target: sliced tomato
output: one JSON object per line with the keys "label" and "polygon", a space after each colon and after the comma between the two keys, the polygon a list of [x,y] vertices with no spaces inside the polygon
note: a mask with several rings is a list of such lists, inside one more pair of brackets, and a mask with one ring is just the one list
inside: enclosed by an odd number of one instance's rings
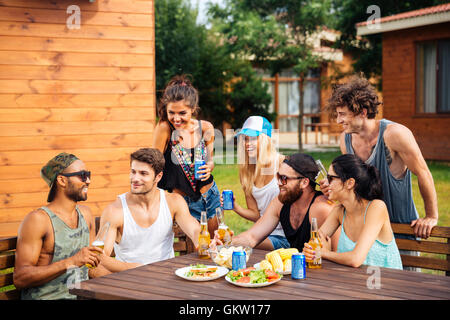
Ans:
{"label": "sliced tomato", "polygon": [[270,279],[274,279],[275,280],[279,278],[279,275],[275,272],[271,270],[267,269],[264,270],[266,276],[269,280],[270,282]]}
{"label": "sliced tomato", "polygon": [[279,279],[277,278],[268,278],[267,281],[269,282],[273,282]]}
{"label": "sliced tomato", "polygon": [[239,271],[234,271],[232,274],[233,277],[238,277],[239,276],[241,272]]}
{"label": "sliced tomato", "polygon": [[245,276],[249,274],[251,272],[249,271],[257,270],[253,267],[249,267],[249,268],[239,270],[243,273],[244,277]]}
{"label": "sliced tomato", "polygon": [[250,281],[250,277],[248,276],[244,276],[246,277],[243,277],[237,280],[236,282],[241,283],[249,283]]}

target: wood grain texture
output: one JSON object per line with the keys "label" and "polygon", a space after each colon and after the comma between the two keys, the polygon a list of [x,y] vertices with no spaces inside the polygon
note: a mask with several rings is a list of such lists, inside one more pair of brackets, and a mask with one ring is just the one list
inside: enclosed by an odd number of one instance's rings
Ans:
{"label": "wood grain texture", "polygon": [[[306,269],[306,280],[294,280],[288,275],[277,283],[266,287],[262,290],[251,288],[241,288],[228,283],[223,277],[212,281],[202,282],[187,281],[176,276],[175,271],[180,268],[205,261],[198,259],[196,252],[129,270],[125,273],[118,273],[87,281],[82,283],[80,289],[72,289],[71,293],[87,298],[102,299],[160,299],[167,300],[176,299],[199,300],[275,300],[350,300],[402,300],[406,299],[419,300],[450,299],[450,278],[448,277],[381,268],[381,288],[373,291],[368,287],[367,282],[369,275],[367,266],[353,268],[337,264],[324,260],[322,269]],[[263,259],[266,251],[254,250],[247,265],[252,265]]]}
{"label": "wood grain texture", "polygon": [[153,94],[110,94],[106,95],[98,94],[57,94],[54,93],[50,94],[0,94],[0,108],[36,108],[38,105],[46,108],[83,108],[87,107],[91,108],[96,107],[147,107],[150,109],[155,109],[155,98]]}
{"label": "wood grain texture", "polygon": [[[0,212],[0,235],[15,235],[21,220],[27,213],[44,204],[48,190],[39,175],[40,169],[46,162],[60,152],[72,152],[84,161],[93,174],[87,203],[95,215],[99,215],[105,206],[120,193],[128,191],[129,155],[140,147],[149,147],[156,119],[154,17],[153,0],[97,0],[92,3],[86,0],[0,0],[0,180],[2,184]],[[70,5],[77,5],[81,11],[80,29],[68,29],[67,20],[71,13],[66,10]]]}
{"label": "wood grain texture", "polygon": [[1,0],[0,4],[6,7],[19,7],[28,10],[31,8],[40,8],[47,9],[66,10],[71,5],[78,5],[82,11],[92,11],[97,13],[108,12],[137,13],[148,14],[153,14],[153,0],[129,0],[124,2],[123,0],[97,0],[94,2],[75,0],[60,0],[56,1],[50,0]]}
{"label": "wood grain texture", "polygon": [[154,54],[154,41],[118,40],[104,40],[99,41],[98,39],[78,39],[75,41],[72,39],[46,37],[16,36],[2,35],[0,43],[0,50],[19,51],[25,51],[64,52],[98,53],[123,53],[146,54]]}

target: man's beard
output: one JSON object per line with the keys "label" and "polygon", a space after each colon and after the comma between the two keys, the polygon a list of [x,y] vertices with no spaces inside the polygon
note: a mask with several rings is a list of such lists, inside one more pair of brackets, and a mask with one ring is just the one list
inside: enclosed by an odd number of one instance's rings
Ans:
{"label": "man's beard", "polygon": [[289,205],[293,203],[301,197],[303,193],[303,189],[298,185],[292,190],[286,190],[283,195],[280,191],[280,193],[278,196],[279,201],[285,205]]}
{"label": "man's beard", "polygon": [[74,184],[70,182],[70,179],[68,183],[68,188],[66,194],[67,197],[74,202],[85,201],[87,200],[87,192],[84,196],[82,189],[86,187],[85,185],[77,190],[76,188],[75,190]]}

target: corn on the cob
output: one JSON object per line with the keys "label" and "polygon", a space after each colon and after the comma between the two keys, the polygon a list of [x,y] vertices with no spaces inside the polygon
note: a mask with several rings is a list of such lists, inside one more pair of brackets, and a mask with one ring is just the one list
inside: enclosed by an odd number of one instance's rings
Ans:
{"label": "corn on the cob", "polygon": [[279,254],[280,249],[276,250],[271,251],[265,255],[265,259],[270,261],[269,257],[270,258],[273,255]]}
{"label": "corn on the cob", "polygon": [[270,252],[266,254],[265,259],[268,260],[269,260],[269,256],[274,255],[272,254],[277,254],[278,252],[278,255],[281,250],[284,250],[284,248],[281,248],[276,250],[270,251]]}
{"label": "corn on the cob", "polygon": [[272,265],[273,266],[273,270],[276,271],[282,272],[284,267],[283,264],[283,262],[278,252],[272,252],[267,255],[269,255],[268,260]]}
{"label": "corn on the cob", "polygon": [[262,269],[266,269],[273,270],[272,265],[268,260],[262,260],[260,263],[260,268]]}
{"label": "corn on the cob", "polygon": [[297,253],[299,252],[297,248],[286,248],[288,249],[283,249],[279,251],[280,257],[283,259],[281,260],[291,259],[293,253]]}
{"label": "corn on the cob", "polygon": [[284,271],[287,272],[291,272],[292,267],[291,260],[292,259],[288,259],[284,260]]}

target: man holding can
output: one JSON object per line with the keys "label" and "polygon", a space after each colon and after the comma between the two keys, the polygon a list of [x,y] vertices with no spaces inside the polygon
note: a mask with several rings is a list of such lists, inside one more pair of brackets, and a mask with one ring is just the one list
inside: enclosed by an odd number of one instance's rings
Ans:
{"label": "man holding can", "polygon": [[[321,192],[315,190],[315,178],[319,170],[313,158],[306,154],[298,153],[287,157],[280,166],[277,176],[278,186],[280,190],[278,197],[274,198],[269,205],[264,215],[248,230],[232,238],[232,244],[254,247],[260,243],[281,223],[282,227],[290,246],[302,251],[304,244],[308,242],[310,238],[311,223],[312,218],[316,218],[319,226],[325,221],[331,210],[332,206]],[[332,236],[332,248],[336,248],[339,239],[340,229]],[[217,234],[215,240],[213,243],[217,243]]]}

